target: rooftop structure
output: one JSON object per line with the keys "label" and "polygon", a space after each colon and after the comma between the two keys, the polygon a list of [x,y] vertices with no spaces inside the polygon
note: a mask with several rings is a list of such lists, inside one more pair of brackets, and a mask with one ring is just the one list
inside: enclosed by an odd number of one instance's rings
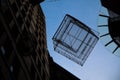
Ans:
{"label": "rooftop structure", "polygon": [[100,35],[100,39],[108,50],[112,52],[114,54],[120,56],[120,33],[119,29],[120,23],[120,7],[119,2],[120,4],[119,0],[109,0],[111,1],[105,0],[101,0],[102,6],[99,16],[99,20],[98,25]]}

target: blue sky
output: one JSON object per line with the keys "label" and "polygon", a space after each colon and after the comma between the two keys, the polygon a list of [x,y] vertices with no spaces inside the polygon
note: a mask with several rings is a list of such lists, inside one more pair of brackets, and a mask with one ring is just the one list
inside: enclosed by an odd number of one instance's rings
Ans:
{"label": "blue sky", "polygon": [[53,43],[52,38],[54,34],[59,26],[65,15],[65,14],[69,14],[81,21],[87,25],[91,28],[97,31],[98,30],[97,26],[98,22],[98,15],[100,11],[101,7],[100,1],[98,0],[45,0],[44,2],[40,4],[42,7],[44,14],[46,18],[46,22],[47,38],[48,49],[55,62],[56,62],[69,71],[75,75],[82,80],[120,80],[120,57],[114,55],[109,52],[102,44],[100,40],[98,42],[90,55],[83,66],[82,68],[80,65],[79,65],[70,60],[59,54],[53,50]]}

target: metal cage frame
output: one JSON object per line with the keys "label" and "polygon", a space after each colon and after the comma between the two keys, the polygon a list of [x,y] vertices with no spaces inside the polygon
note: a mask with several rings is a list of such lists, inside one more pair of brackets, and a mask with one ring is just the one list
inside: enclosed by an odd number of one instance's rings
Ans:
{"label": "metal cage frame", "polygon": [[98,33],[81,22],[75,18],[68,14],[66,14],[62,22],[54,35],[52,39],[53,40],[54,48],[55,51],[70,59],[79,64],[82,66],[83,66],[83,65],[91,52],[96,44],[99,38],[98,37]]}

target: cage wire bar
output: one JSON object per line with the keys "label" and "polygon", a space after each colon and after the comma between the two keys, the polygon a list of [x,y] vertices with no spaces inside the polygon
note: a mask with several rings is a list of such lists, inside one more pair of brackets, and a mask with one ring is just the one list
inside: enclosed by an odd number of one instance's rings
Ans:
{"label": "cage wire bar", "polygon": [[54,50],[58,53],[62,55],[79,64],[82,66],[83,66],[83,65],[91,52],[96,44],[99,38],[98,37],[98,33],[81,22],[75,18],[68,14],[66,14],[63,20],[62,21],[62,22],[58,28],[52,39],[53,40]]}

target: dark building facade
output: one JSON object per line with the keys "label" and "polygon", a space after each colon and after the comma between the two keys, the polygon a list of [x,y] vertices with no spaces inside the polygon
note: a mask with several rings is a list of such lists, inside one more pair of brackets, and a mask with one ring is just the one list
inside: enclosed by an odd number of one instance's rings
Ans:
{"label": "dark building facade", "polygon": [[50,73],[51,77],[50,75],[50,80],[82,80],[78,78],[71,73],[66,70],[53,61],[51,57],[49,60],[50,69]]}
{"label": "dark building facade", "polygon": [[119,29],[120,23],[120,1],[118,0],[101,0],[101,4],[102,6],[99,16],[99,22],[98,26],[100,35],[100,39],[101,39],[104,45],[111,53],[116,55],[119,56],[120,56],[120,33]]}
{"label": "dark building facade", "polygon": [[39,3],[43,1],[44,0],[0,0],[0,80],[49,80],[50,75],[49,72],[49,67],[48,56],[46,38],[45,18]]}
{"label": "dark building facade", "polygon": [[51,59],[48,50],[47,51],[46,32],[45,17],[42,10],[40,5],[38,4],[44,0],[0,0],[0,80],[62,80],[80,80],[74,76],[55,63]]}

